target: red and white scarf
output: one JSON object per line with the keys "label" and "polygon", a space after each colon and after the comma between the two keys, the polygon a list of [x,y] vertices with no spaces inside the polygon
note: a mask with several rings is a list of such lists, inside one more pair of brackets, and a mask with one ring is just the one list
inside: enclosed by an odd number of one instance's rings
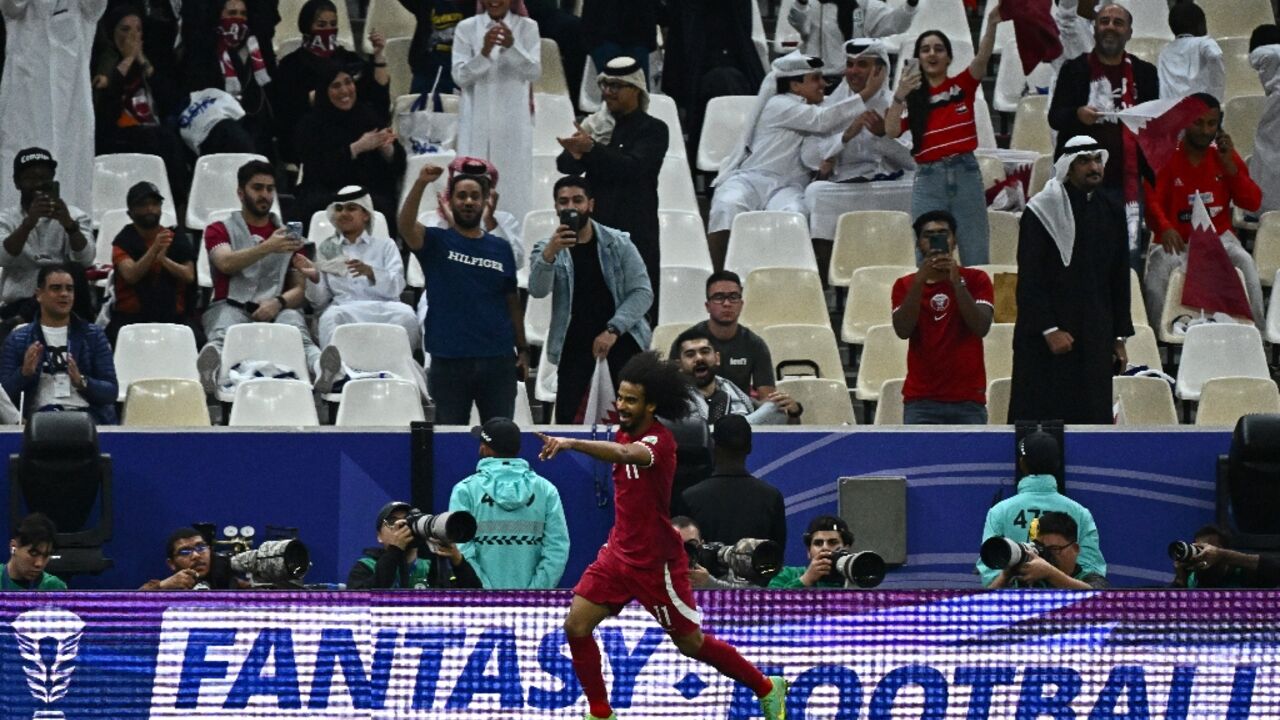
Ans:
{"label": "red and white scarf", "polygon": [[249,34],[248,25],[243,19],[223,18],[220,23],[218,48],[220,56],[220,61],[224,76],[224,89],[230,94],[239,98],[242,90],[241,83],[232,60],[231,53],[239,50],[242,45],[246,47],[256,83],[261,87],[267,85],[271,80],[256,37]]}
{"label": "red and white scarf", "polygon": [[336,27],[304,35],[302,45],[307,51],[319,57],[328,58],[332,56],[338,47]]}
{"label": "red and white scarf", "polygon": [[124,108],[124,113],[138,125],[149,126],[157,125],[158,122],[154,114],[150,92],[143,78],[141,71],[132,83],[127,81],[124,90],[125,97]]}
{"label": "red and white scarf", "polygon": [[[1106,111],[1117,111],[1132,107],[1137,104],[1135,83],[1131,55],[1125,54],[1121,63],[1122,85],[1118,101],[1105,70],[1105,65],[1099,60],[1096,51],[1087,55],[1090,70],[1091,88],[1090,106]],[[1139,148],[1136,135],[1124,124],[1120,123],[1123,147],[1123,189],[1129,242],[1131,250],[1137,247],[1139,227],[1139,193],[1140,177],[1138,161]],[[1094,103],[1100,87],[1102,95],[1110,100],[1110,107],[1100,107]]]}

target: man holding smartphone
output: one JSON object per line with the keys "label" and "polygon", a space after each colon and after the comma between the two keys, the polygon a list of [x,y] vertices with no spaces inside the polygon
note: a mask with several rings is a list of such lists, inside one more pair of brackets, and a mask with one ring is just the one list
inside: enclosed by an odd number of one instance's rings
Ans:
{"label": "man holding smartphone", "polygon": [[[204,240],[208,253],[213,283],[212,299],[203,316],[203,323],[208,341],[197,360],[202,382],[207,393],[214,394],[221,361],[220,355],[227,331],[233,325],[250,322],[281,323],[295,326],[300,332],[308,368],[318,377],[317,387],[327,392],[341,366],[339,357],[321,367],[321,351],[314,341],[300,308],[304,303],[304,280],[300,272],[291,267],[291,258],[302,249],[302,238],[290,230],[273,211],[276,190],[273,166],[260,160],[252,160],[238,169],[237,182],[241,209],[224,220],[212,223],[205,229]],[[291,368],[301,376],[305,369]]]}
{"label": "man holding smartphone", "polygon": [[906,378],[903,386],[904,420],[905,424],[983,424],[987,423],[985,363],[982,340],[992,324],[994,295],[990,278],[980,270],[961,267],[954,257],[956,220],[948,211],[936,210],[921,215],[914,224],[919,251],[923,258],[917,271],[898,279],[892,288],[893,326],[898,337],[909,340]]}
{"label": "man holding smartphone", "polygon": [[618,378],[624,364],[650,344],[651,330],[644,317],[654,298],[645,264],[629,234],[593,221],[594,200],[589,182],[580,176],[566,176],[555,183],[554,198],[561,222],[552,238],[538,242],[532,249],[529,284],[530,295],[536,299],[552,294],[552,316],[545,349],[548,359],[559,366],[555,418],[557,425],[583,422],[581,411],[598,359],[607,359],[612,378]]}
{"label": "man holding smartphone", "polygon": [[34,298],[39,270],[43,266],[65,264],[77,273],[76,283],[81,292],[75,307],[76,313],[86,318],[91,316],[89,300],[81,269],[92,264],[95,253],[90,217],[80,209],[69,205],[62,199],[56,172],[58,164],[49,152],[41,148],[28,148],[14,155],[13,181],[20,193],[20,206],[0,210],[0,240],[3,244],[0,261],[3,274],[0,278],[0,319],[4,320],[6,329],[18,323],[30,321],[38,308]]}
{"label": "man holding smartphone", "polygon": [[1221,127],[1223,113],[1218,100],[1206,92],[1193,95],[1207,106],[1207,110],[1187,126],[1182,139],[1170,159],[1157,175],[1154,191],[1147,198],[1147,224],[1153,231],[1153,242],[1149,250],[1144,287],[1149,319],[1160,322],[1169,279],[1175,269],[1187,270],[1188,246],[1192,232],[1192,208],[1198,192],[1213,223],[1213,233],[1219,236],[1230,262],[1243,276],[1253,320],[1261,328],[1264,315],[1263,293],[1256,262],[1235,234],[1232,224],[1232,207],[1255,213],[1262,205],[1262,191],[1250,176],[1248,167],[1234,147],[1232,139]]}

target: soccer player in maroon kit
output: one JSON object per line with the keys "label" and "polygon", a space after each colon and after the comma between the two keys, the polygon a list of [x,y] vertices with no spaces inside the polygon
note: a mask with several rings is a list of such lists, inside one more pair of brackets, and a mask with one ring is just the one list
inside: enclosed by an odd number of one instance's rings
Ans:
{"label": "soccer player in maroon kit", "polygon": [[608,702],[598,646],[592,635],[594,628],[634,599],[639,601],[667,632],[682,654],[709,664],[727,676],[751,688],[760,700],[765,720],[785,720],[786,680],[780,676],[766,677],[730,645],[702,632],[688,574],[688,562],[679,533],[671,526],[669,510],[676,459],[676,443],[670,431],[656,420],[657,415],[677,421],[689,413],[688,383],[675,364],[663,361],[656,353],[648,352],[634,356],[622,369],[616,403],[620,427],[615,443],[538,435],[544,442],[539,458],[547,461],[563,450],[575,450],[595,459],[614,463],[615,522],[607,541],[574,589],[574,597],[564,625],[576,674],[590,703],[586,720],[617,720]]}

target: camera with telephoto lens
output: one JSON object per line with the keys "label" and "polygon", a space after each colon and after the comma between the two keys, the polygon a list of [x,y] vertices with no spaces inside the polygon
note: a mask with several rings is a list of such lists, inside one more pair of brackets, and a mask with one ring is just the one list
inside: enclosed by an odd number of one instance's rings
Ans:
{"label": "camera with telephoto lens", "polygon": [[1044,546],[1038,542],[1020,543],[1001,536],[989,538],[983,542],[980,551],[981,561],[989,568],[1002,570],[1007,569],[1015,569],[1019,567],[1032,557],[1041,557],[1049,559]]}
{"label": "camera with telephoto lens", "polygon": [[304,544],[296,538],[286,538],[263,542],[255,549],[238,553],[231,558],[231,566],[234,571],[248,576],[250,583],[255,586],[291,588],[301,587],[301,581],[310,568],[309,552]]}
{"label": "camera with telephoto lens", "polygon": [[691,565],[702,565],[713,577],[722,578],[730,572],[736,577],[758,585],[764,585],[781,570],[783,550],[778,543],[765,539],[744,538],[732,545],[717,542],[699,543],[690,540],[685,546]]}
{"label": "camera with telephoto lens", "polygon": [[1200,545],[1183,541],[1176,541],[1169,544],[1168,549],[1169,557],[1176,562],[1185,563],[1194,560],[1204,552],[1204,547]]}
{"label": "camera with telephoto lens", "polygon": [[843,580],[848,585],[853,585],[863,589],[877,587],[883,580],[885,573],[885,562],[880,555],[872,551],[854,551],[847,548],[841,548],[830,553],[832,568],[826,579],[837,581]]}
{"label": "camera with telephoto lens", "polygon": [[444,542],[452,544],[470,542],[475,536],[477,529],[477,522],[473,515],[464,511],[452,511],[435,514],[430,514],[414,509],[403,519],[417,541],[428,544]]}

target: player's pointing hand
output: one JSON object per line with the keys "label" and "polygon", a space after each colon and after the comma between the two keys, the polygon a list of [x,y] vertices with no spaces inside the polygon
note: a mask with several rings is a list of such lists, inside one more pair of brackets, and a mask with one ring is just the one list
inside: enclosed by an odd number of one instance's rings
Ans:
{"label": "player's pointing hand", "polygon": [[556,456],[562,450],[567,450],[572,449],[573,440],[569,438],[552,437],[540,432],[535,433],[543,442],[543,446],[539,454],[540,460],[549,460]]}

